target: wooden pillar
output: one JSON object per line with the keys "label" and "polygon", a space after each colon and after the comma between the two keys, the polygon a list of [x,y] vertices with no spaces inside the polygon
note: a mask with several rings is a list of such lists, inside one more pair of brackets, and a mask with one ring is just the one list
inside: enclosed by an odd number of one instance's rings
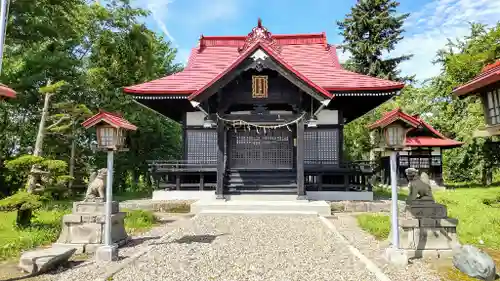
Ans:
{"label": "wooden pillar", "polygon": [[297,123],[297,148],[296,146],[297,154],[297,176],[298,200],[303,200],[307,199],[306,194],[304,182],[304,125],[304,120],[302,117]]}
{"label": "wooden pillar", "polygon": [[199,185],[200,183],[199,190],[202,191],[204,190],[204,175],[202,172],[200,175],[200,180]]}
{"label": "wooden pillar", "polygon": [[176,174],[176,189],[179,190],[180,190],[181,180],[181,176],[180,174]]}
{"label": "wooden pillar", "polygon": [[225,163],[224,159],[225,157],[225,131],[224,124],[222,120],[218,119],[217,126],[217,144],[218,148],[217,153],[217,162],[218,160],[217,169],[217,174],[216,197],[218,199],[224,199],[224,185]]}

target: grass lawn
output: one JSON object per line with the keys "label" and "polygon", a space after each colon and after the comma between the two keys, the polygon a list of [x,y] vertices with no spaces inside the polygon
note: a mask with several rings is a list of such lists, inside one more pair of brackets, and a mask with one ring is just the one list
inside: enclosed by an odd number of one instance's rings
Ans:
{"label": "grass lawn", "polygon": [[[0,223],[0,261],[19,257],[20,253],[25,250],[40,246],[49,245],[57,240],[61,229],[61,220],[63,215],[71,212],[72,202],[59,202],[55,201],[34,213],[33,223],[31,227],[24,229],[19,229],[15,227],[16,212],[0,213],[1,218]],[[125,227],[128,234],[134,234],[149,230],[156,222],[152,212],[139,210],[127,212],[125,219]]]}
{"label": "grass lawn", "polygon": [[[471,244],[484,249],[494,258],[498,265],[500,265],[500,187],[492,188],[468,188],[452,190],[435,191],[434,196],[437,202],[447,205],[448,216],[459,219],[457,230],[459,238],[461,244]],[[390,223],[389,216],[378,214],[363,214],[356,217],[361,228],[375,236],[378,239],[386,239],[390,230]],[[441,274],[449,280],[472,280],[455,270],[449,268]]]}

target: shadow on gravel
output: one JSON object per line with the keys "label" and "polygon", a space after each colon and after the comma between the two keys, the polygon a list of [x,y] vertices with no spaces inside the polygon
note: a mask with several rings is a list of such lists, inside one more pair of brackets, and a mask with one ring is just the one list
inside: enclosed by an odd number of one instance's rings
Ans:
{"label": "shadow on gravel", "polygon": [[153,236],[149,237],[141,237],[132,239],[126,244],[121,248],[125,248],[134,247],[143,243],[149,240],[153,240],[161,238],[161,236]]}
{"label": "shadow on gravel", "polygon": [[202,243],[211,244],[217,237],[226,235],[228,234],[219,234],[217,235],[186,235],[176,240],[169,242],[152,243],[153,245],[166,244],[174,243],[181,244]]}

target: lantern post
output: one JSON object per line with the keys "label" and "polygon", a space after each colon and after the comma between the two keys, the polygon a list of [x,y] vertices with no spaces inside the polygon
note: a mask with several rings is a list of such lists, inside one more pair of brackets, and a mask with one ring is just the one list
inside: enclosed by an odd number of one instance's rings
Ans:
{"label": "lantern post", "polygon": [[397,166],[397,159],[398,151],[402,150],[405,146],[406,138],[406,134],[408,130],[408,125],[398,119],[396,119],[391,122],[378,124],[376,123],[370,126],[370,129],[375,129],[375,145],[382,151],[390,150],[390,168],[391,190],[391,247],[387,249],[386,254],[387,258],[391,263],[401,265],[406,265],[408,261],[405,251],[401,251],[399,242],[398,199],[398,189]]}
{"label": "lantern post", "polygon": [[105,218],[104,245],[96,250],[96,260],[106,262],[118,259],[118,252],[117,245],[113,243],[112,232],[112,220],[111,222],[113,200],[112,195],[113,173],[114,151],[126,151],[126,137],[127,131],[134,131],[138,128],[117,114],[102,111],[91,117],[81,124],[86,128],[95,127],[97,138],[97,149],[103,151],[107,151],[107,173],[106,182],[105,205]]}

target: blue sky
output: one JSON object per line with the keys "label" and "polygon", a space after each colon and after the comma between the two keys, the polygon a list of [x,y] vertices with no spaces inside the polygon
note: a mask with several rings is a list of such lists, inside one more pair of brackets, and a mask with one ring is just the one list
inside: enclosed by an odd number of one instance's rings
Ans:
{"label": "blue sky", "polygon": [[[262,18],[263,24],[270,31],[277,34],[290,33],[309,33],[326,32],[329,43],[336,44],[343,42],[335,21],[342,19],[357,1],[353,0],[216,0],[132,0],[133,5],[151,10],[153,14],[145,21],[149,27],[168,38],[178,50],[178,61],[185,63],[192,47],[196,46],[199,35],[245,35],[256,25],[258,16]],[[390,55],[415,54],[413,59],[400,65],[404,74],[415,74],[420,81],[438,74],[441,69],[431,63],[437,50],[443,47],[449,38],[463,37],[468,34],[468,22],[481,22],[491,26],[500,20],[500,0],[400,0],[399,13],[412,13],[405,24],[405,38]],[[341,60],[345,60],[350,54],[343,54],[338,50]]]}

